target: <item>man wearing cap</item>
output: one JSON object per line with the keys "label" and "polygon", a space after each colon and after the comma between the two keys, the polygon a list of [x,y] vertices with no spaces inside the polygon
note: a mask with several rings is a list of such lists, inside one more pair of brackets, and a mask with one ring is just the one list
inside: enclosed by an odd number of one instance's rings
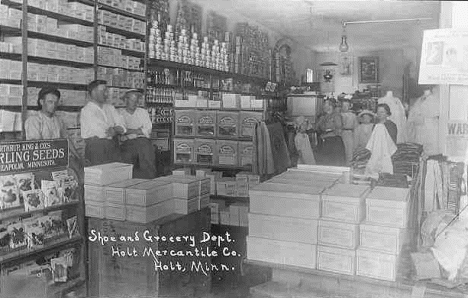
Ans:
{"label": "man wearing cap", "polygon": [[82,108],[80,120],[82,137],[85,141],[85,157],[91,165],[96,165],[113,162],[121,161],[120,151],[117,140],[117,135],[123,135],[126,131],[125,125],[121,116],[111,104],[106,103],[108,95],[107,82],[103,80],[95,80],[88,84],[88,93],[91,100]]}
{"label": "man wearing cap", "polygon": [[123,141],[121,148],[123,161],[134,165],[133,172],[133,177],[136,178],[152,179],[156,177],[155,156],[155,152],[150,140],[150,136],[152,128],[152,123],[148,113],[144,108],[137,107],[138,102],[142,95],[137,89],[133,89],[126,92],[125,96],[126,108],[121,110],[121,114],[124,120],[125,125],[127,129],[126,133],[122,136],[121,140]]}
{"label": "man wearing cap", "polygon": [[[29,117],[25,122],[25,126],[26,140],[36,140],[68,138],[65,125],[55,113],[57,109],[61,95],[60,91],[52,87],[45,87],[40,90],[37,103],[40,110],[36,114]],[[69,141],[69,149],[72,158],[69,161],[69,166],[75,170],[83,167],[83,161],[81,156],[75,147],[73,142]]]}

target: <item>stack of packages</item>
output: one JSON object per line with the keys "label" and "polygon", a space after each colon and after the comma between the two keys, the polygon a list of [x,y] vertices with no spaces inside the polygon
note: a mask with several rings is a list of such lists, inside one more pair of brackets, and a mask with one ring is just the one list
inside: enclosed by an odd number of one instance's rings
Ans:
{"label": "stack of packages", "polygon": [[321,193],[336,183],[342,177],[342,172],[320,172],[316,166],[312,171],[293,169],[257,186],[250,190],[249,236],[247,238],[247,254],[249,259],[253,260],[316,269],[317,238],[318,221],[320,214]]}
{"label": "stack of packages", "polygon": [[362,276],[384,280],[394,281],[398,278],[408,276],[410,267],[404,264],[410,265],[411,261],[409,252],[411,247],[410,240],[412,234],[408,228],[409,208],[408,201],[410,193],[409,189],[386,187],[378,187],[373,189],[366,199],[366,220],[360,226],[360,245],[357,252],[356,274]]}
{"label": "stack of packages", "polygon": [[418,171],[418,167],[420,160],[421,155],[423,151],[423,146],[419,144],[413,143],[403,143],[397,145],[397,150],[392,157],[393,166],[395,174],[404,174],[410,177],[415,177]]}
{"label": "stack of packages", "polygon": [[109,163],[85,168],[85,204],[86,216],[100,218],[141,223],[148,223],[174,213],[179,214],[188,214],[207,207],[209,203],[210,183],[209,178],[199,178],[191,176],[170,176],[153,179],[132,179],[132,165],[120,163]]}
{"label": "stack of packages", "polygon": [[359,225],[365,216],[365,197],[370,192],[370,187],[362,185],[338,184],[322,193],[322,212],[318,227],[318,244],[317,255],[318,269],[348,275],[355,275],[356,271],[356,249],[359,243]]}

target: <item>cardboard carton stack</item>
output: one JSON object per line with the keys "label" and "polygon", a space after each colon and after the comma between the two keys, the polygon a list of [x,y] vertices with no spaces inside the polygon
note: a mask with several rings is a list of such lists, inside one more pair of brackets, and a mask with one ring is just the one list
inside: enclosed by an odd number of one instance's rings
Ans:
{"label": "cardboard carton stack", "polygon": [[365,198],[371,189],[367,186],[345,184],[336,184],[322,194],[322,215],[318,227],[318,269],[342,274],[355,275],[356,269],[356,252],[359,242],[359,225],[365,217]]}
{"label": "cardboard carton stack", "polygon": [[360,245],[357,251],[357,275],[379,279],[393,281],[405,274],[405,262],[412,264],[409,258],[410,236],[412,230],[408,229],[409,207],[408,203],[410,192],[408,188],[404,188],[382,187],[378,186],[373,189],[366,200],[366,221],[360,224]]}
{"label": "cardboard carton stack", "polygon": [[192,176],[173,175],[154,179],[132,179],[132,165],[120,163],[111,163],[85,168],[85,202],[86,216],[142,223],[147,223],[169,215],[173,213],[180,214],[188,214],[200,210],[209,206],[210,178],[199,178]]}

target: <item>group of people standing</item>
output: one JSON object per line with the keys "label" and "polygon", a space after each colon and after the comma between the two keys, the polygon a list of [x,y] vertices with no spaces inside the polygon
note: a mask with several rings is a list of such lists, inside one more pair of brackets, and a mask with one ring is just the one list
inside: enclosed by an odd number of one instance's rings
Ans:
{"label": "group of people standing", "polygon": [[[80,120],[81,136],[85,142],[85,154],[84,159],[79,155],[72,142],[69,142],[70,154],[83,166],[90,166],[113,162],[122,162],[129,163],[134,165],[133,177],[151,179],[156,177],[155,151],[150,140],[152,125],[148,112],[137,105],[142,95],[137,89],[128,90],[125,94],[126,107],[118,111],[114,106],[107,102],[108,98],[107,82],[103,80],[94,80],[89,84],[87,89],[89,100],[80,112]],[[55,113],[59,104],[61,94],[58,89],[51,87],[45,87],[40,90],[38,97],[38,106],[41,111],[25,120],[26,140],[48,139],[67,138],[66,128],[62,121]]]}
{"label": "group of people standing", "polygon": [[341,104],[341,111],[337,110],[338,101],[330,98],[325,100],[323,106],[323,114],[319,117],[316,128],[319,135],[316,155],[317,163],[324,165],[339,166],[349,166],[353,158],[353,154],[356,150],[366,148],[377,125],[382,124],[385,128],[395,146],[397,142],[397,136],[398,130],[396,124],[388,119],[391,115],[390,107],[386,104],[378,104],[376,114],[368,110],[361,111],[357,116],[351,111],[351,102],[347,100],[343,100]]}

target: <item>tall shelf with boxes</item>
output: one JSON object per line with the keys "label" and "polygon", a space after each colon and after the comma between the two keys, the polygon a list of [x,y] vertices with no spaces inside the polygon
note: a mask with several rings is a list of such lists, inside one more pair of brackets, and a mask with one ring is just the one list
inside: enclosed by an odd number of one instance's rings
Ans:
{"label": "tall shelf with boxes", "polygon": [[[86,104],[86,85],[95,78],[108,80],[110,101],[117,106],[122,106],[121,97],[127,89],[145,89],[144,61],[146,50],[146,4],[142,1],[102,1],[84,0],[74,1],[56,0],[50,1],[22,0],[2,0],[0,6],[0,65],[2,69],[0,76],[0,85],[1,89],[0,106],[2,114],[1,129],[3,139],[18,138],[17,134],[10,137],[6,132],[24,132],[23,122],[37,107],[37,94],[43,85],[55,85],[61,92],[61,111],[76,112]],[[69,117],[61,117],[74,129],[79,125],[76,116],[72,122]]]}
{"label": "tall shelf with boxes", "polygon": [[[61,297],[70,292],[84,294],[86,277],[85,267],[84,224],[84,212],[82,204],[82,194],[75,178],[67,169],[68,148],[66,139],[53,141],[29,141],[11,142],[2,149],[7,152],[12,150],[31,155],[47,151],[38,149],[49,147],[48,151],[61,153],[48,162],[55,165],[31,167],[31,163],[42,163],[37,161],[17,163],[26,167],[25,171],[16,171],[12,160],[2,165],[0,178],[0,297]],[[41,160],[48,159],[44,156]]]}

